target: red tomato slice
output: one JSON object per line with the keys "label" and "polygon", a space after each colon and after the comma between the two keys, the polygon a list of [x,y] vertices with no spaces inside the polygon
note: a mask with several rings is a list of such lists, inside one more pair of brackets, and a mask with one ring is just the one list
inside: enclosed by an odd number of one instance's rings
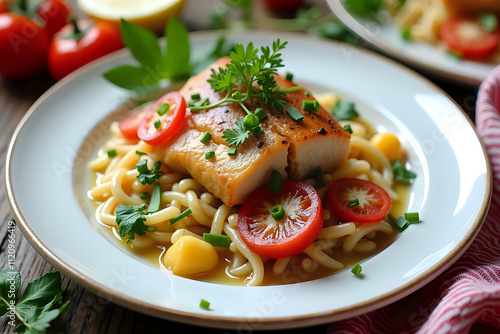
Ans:
{"label": "red tomato slice", "polygon": [[[354,178],[341,178],[332,182],[329,188],[328,197],[328,202],[332,210],[341,218],[347,221],[363,223],[380,221],[388,214],[392,204],[391,198],[384,189],[371,182]],[[357,199],[360,205],[350,207],[349,202]]]}
{"label": "red tomato slice", "polygon": [[487,57],[497,50],[500,43],[500,31],[488,32],[482,26],[478,18],[469,16],[457,16],[449,18],[442,26],[440,31],[441,38],[447,45],[449,49],[458,53],[466,59],[477,60],[483,59]]}
{"label": "red tomato slice", "polygon": [[[138,133],[139,138],[151,145],[158,145],[175,135],[181,128],[186,119],[185,117],[186,111],[186,101],[179,92],[169,92],[156,101],[149,110],[139,126]],[[170,109],[162,116],[159,115],[157,111],[165,103],[170,104]],[[157,121],[161,121],[159,127],[154,126]]]}
{"label": "red tomato slice", "polygon": [[[250,194],[243,204],[238,216],[238,228],[242,238],[249,248],[261,256],[269,258],[285,258],[301,253],[316,240],[323,226],[323,211],[321,201],[314,187],[304,182],[292,180],[284,180],[279,194],[270,191],[268,184],[258,188]],[[278,205],[283,205],[286,214],[282,220],[276,221],[270,213],[271,209]]]}
{"label": "red tomato slice", "polygon": [[136,110],[131,113],[119,123],[119,128],[124,137],[131,139],[139,139],[138,134],[138,129],[140,124],[144,118],[144,117],[149,110],[149,106],[145,106],[141,108]]}

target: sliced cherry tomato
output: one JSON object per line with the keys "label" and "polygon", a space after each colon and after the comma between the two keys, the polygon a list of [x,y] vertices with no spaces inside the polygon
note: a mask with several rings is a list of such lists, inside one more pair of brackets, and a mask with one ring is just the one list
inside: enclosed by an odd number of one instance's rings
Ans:
{"label": "sliced cherry tomato", "polygon": [[[238,229],[243,240],[255,253],[268,258],[285,258],[301,253],[315,241],[323,227],[323,211],[320,198],[313,186],[304,182],[292,180],[284,180],[279,194],[272,192],[267,185],[261,186],[251,193],[243,204],[238,216]],[[270,211],[277,205],[283,206],[285,213],[283,219],[276,221]]]}
{"label": "sliced cherry tomato", "polygon": [[26,17],[9,12],[0,14],[0,76],[12,79],[19,79],[26,78],[38,72],[44,67],[50,38],[46,31]]}
{"label": "sliced cherry tomato", "polygon": [[498,29],[492,32],[486,31],[482,26],[478,18],[471,16],[457,16],[449,18],[442,26],[440,31],[441,38],[446,44],[450,50],[460,54],[463,58],[473,60],[478,60],[486,58],[498,49],[500,42],[500,32]]}
{"label": "sliced cherry tomato", "polygon": [[65,1],[61,0],[44,0],[35,12],[45,21],[45,25],[44,29],[52,36],[53,35],[62,28],[68,23],[71,12],[70,8]]}
{"label": "sliced cherry tomato", "polygon": [[119,128],[124,137],[131,139],[139,139],[138,134],[138,129],[140,124],[149,110],[148,105],[138,109],[132,112],[125,118],[119,123]]}
{"label": "sliced cherry tomato", "polygon": [[86,64],[98,58],[122,48],[123,46],[119,29],[110,23],[102,22],[95,22],[88,20],[73,22],[65,26],[53,36],[48,53],[48,60],[49,70],[54,79],[58,80]]}
{"label": "sliced cherry tomato", "polygon": [[[156,101],[150,108],[139,126],[138,133],[139,138],[151,145],[158,145],[172,137],[179,131],[186,120],[186,101],[179,92],[169,92]],[[169,109],[162,116],[157,111],[162,109],[165,104],[169,104]]]}
{"label": "sliced cherry tomato", "polygon": [[[380,221],[388,214],[392,204],[391,198],[385,190],[377,185],[371,182],[354,178],[341,178],[332,182],[329,188],[328,195],[328,202],[332,210],[341,218],[347,221],[363,223]],[[356,199],[360,204],[355,205]]]}

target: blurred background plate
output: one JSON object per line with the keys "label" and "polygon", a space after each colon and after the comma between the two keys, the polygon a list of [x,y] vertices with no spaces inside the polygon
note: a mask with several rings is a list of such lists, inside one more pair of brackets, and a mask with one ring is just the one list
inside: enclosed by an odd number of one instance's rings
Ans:
{"label": "blurred background plate", "polygon": [[397,27],[392,21],[389,13],[380,14],[380,24],[373,21],[356,17],[350,14],[343,5],[341,0],[326,0],[333,13],[347,26],[363,39],[367,43],[378,51],[394,58],[410,66],[431,76],[461,84],[471,86],[478,86],[494,68],[495,64],[482,63],[456,59],[448,54],[441,48],[422,42],[409,42],[404,40],[401,36],[401,28]]}

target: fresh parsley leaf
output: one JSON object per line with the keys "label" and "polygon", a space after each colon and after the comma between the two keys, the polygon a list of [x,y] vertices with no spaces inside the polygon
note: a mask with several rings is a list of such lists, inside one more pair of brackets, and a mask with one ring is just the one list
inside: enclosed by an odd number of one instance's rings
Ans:
{"label": "fresh parsley leaf", "polygon": [[153,184],[163,173],[159,170],[161,167],[161,162],[159,161],[155,162],[152,169],[150,171],[147,165],[147,160],[140,160],[136,165],[137,170],[139,171],[139,176],[138,174],[137,178],[141,184],[145,185],[146,184]]}
{"label": "fresh parsley leaf", "polygon": [[119,204],[116,210],[116,221],[118,225],[119,229],[119,234],[122,239],[128,236],[127,243],[128,243],[135,239],[136,234],[140,236],[145,235],[145,232],[151,232],[155,230],[155,228],[145,225],[146,218],[144,212],[148,206],[145,203],[139,206],[128,206],[121,204]]}
{"label": "fresh parsley leaf", "polygon": [[332,113],[337,120],[351,120],[355,117],[359,116],[354,103],[352,102],[345,102],[339,99],[335,104]]}
{"label": "fresh parsley leaf", "polygon": [[[45,333],[51,322],[54,319],[68,307],[69,301],[58,307],[57,304],[62,300],[61,277],[58,272],[48,273],[30,282],[19,300],[15,302],[16,295],[20,285],[20,278],[18,270],[5,269],[0,274],[0,286],[2,294],[0,298],[0,304],[2,304],[2,315],[7,311],[6,307],[13,301],[15,306],[14,313],[20,321],[15,331],[19,333],[23,333],[40,334]],[[9,294],[11,291],[11,283],[15,291],[13,298]]]}
{"label": "fresh parsley leaf", "polygon": [[226,129],[223,133],[222,137],[229,145],[229,147],[233,147],[237,148],[245,143],[246,139],[250,138],[249,137],[249,133],[248,130],[246,130],[244,125],[243,124],[244,119],[240,119],[235,122],[236,128],[232,129]]}

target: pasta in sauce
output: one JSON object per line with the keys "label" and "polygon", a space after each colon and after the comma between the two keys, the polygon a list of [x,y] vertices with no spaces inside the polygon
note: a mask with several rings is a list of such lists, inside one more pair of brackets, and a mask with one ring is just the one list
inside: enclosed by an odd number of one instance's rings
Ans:
{"label": "pasta in sauce", "polygon": [[[240,236],[237,228],[238,206],[230,207],[224,204],[190,176],[171,171],[168,166],[162,165],[161,170],[164,174],[158,178],[162,191],[160,211],[146,215],[145,224],[156,229],[141,236],[137,236],[128,244],[122,239],[123,245],[156,264],[163,270],[168,270],[164,264],[165,251],[183,236],[189,235],[199,239],[205,233],[228,235],[232,243],[228,249],[216,248],[219,259],[216,268],[203,275],[186,276],[190,278],[220,283],[254,285],[295,283],[323,277],[353,264],[380,251],[388,245],[395,236],[394,227],[385,219],[378,222],[361,224],[350,222],[340,223],[339,219],[328,207],[324,207],[324,224],[318,239],[301,254],[289,258],[275,259],[261,258],[248,247]],[[150,168],[155,161],[162,161],[162,151],[139,140],[129,140],[122,135],[117,122],[113,122],[110,127],[110,138],[100,149],[97,157],[88,165],[96,179],[89,192],[89,196],[96,205],[96,218],[119,238],[115,212],[118,205],[139,205],[148,201],[141,198],[143,192],[151,193],[153,185],[142,185],[137,179],[139,173],[135,166],[139,159],[147,159]],[[345,177],[352,177],[369,180],[385,189],[393,201],[391,212],[396,216],[401,215],[406,207],[408,186],[394,182],[391,164],[385,155],[370,143],[369,139],[373,134],[372,128],[361,117],[355,121],[348,121],[341,125],[349,124],[353,130],[350,143],[350,154],[345,164],[332,173],[323,175],[327,186],[318,188],[314,179],[304,180],[315,187],[321,198],[325,196],[329,184],[332,180]],[[191,209],[192,214],[171,225],[168,221],[187,209]],[[322,104],[330,104],[333,94],[319,99]],[[109,157],[107,153],[113,149],[117,156]],[[136,152],[144,152],[141,157]]]}

